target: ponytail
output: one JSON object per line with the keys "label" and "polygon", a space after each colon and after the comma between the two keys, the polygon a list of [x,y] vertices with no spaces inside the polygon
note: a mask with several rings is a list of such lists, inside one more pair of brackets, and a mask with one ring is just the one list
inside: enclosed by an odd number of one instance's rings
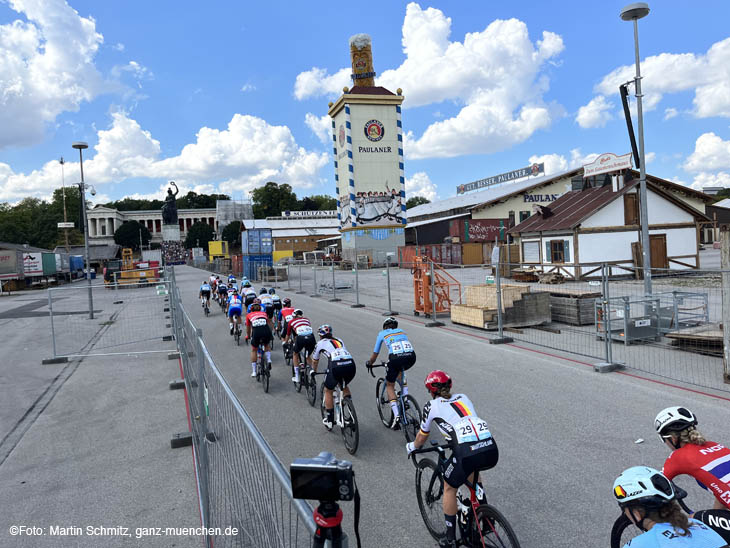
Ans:
{"label": "ponytail", "polygon": [[704,445],[707,441],[701,432],[694,427],[690,427],[679,432],[679,439],[680,443],[685,444],[692,444],[700,446]]}
{"label": "ponytail", "polygon": [[687,515],[680,507],[676,500],[663,505],[657,510],[653,510],[649,511],[646,517],[651,520],[657,523],[669,523],[677,534],[682,537],[691,536],[690,523]]}

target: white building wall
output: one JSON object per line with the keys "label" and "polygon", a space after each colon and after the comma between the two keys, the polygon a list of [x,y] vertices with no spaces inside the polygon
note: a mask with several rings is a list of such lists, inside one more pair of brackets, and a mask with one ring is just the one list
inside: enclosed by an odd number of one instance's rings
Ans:
{"label": "white building wall", "polygon": [[587,234],[578,234],[579,258],[580,263],[593,263],[619,261],[632,261],[631,246],[632,242],[638,241],[638,232],[634,231],[618,232]]}
{"label": "white building wall", "polygon": [[594,227],[623,226],[624,224],[624,212],[623,197],[620,197],[607,205],[582,223],[580,227],[590,228]]}
{"label": "white building wall", "polygon": [[648,202],[647,202],[649,221],[649,225],[676,223],[694,223],[694,218],[690,213],[663,197],[658,195],[654,192],[648,191]]}

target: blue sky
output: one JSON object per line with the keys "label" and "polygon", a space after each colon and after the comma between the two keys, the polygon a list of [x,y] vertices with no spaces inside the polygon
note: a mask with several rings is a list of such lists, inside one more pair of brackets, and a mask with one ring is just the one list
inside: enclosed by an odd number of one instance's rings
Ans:
{"label": "blue sky", "polygon": [[[290,183],[300,196],[315,193],[334,194],[334,177],[326,115],[327,105],[349,81],[349,37],[360,32],[371,35],[378,85],[403,89],[407,193],[445,198],[453,195],[457,185],[544,160],[548,173],[582,164],[603,152],[625,153],[630,150],[617,92],[618,83],[632,78],[634,54],[632,26],[617,16],[625,1],[406,2],[393,0],[333,4],[329,2],[119,2],[36,0],[0,0],[0,201],[16,202],[26,196],[48,197],[61,183],[60,156],[66,158],[66,181],[78,181],[77,155],[70,145],[75,139],[89,142],[84,165],[88,181],[97,187],[97,202],[127,196],[161,197],[166,180],[176,180],[183,191],[224,192],[240,198],[268,180]],[[639,23],[645,109],[645,130],[649,172],[697,188],[707,185],[730,186],[730,3],[709,0],[699,9],[688,9],[685,1],[650,2],[651,14]]]}

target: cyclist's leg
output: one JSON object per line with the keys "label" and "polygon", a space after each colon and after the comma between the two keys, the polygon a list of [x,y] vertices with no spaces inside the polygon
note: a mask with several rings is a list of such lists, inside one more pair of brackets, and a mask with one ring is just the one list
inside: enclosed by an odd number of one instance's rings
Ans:
{"label": "cyclist's leg", "polygon": [[334,404],[333,391],[335,388],[338,381],[335,370],[336,366],[333,368],[331,363],[327,370],[324,382],[324,399],[326,414],[326,416],[323,422],[328,429],[331,429],[334,423]]}
{"label": "cyclist's leg", "polygon": [[402,387],[402,392],[403,396],[408,395],[408,389],[406,376],[404,372],[408,370],[416,363],[416,356],[414,351],[408,358],[404,360],[402,371],[400,375],[400,379]]}
{"label": "cyclist's leg", "polygon": [[342,381],[344,386],[343,391],[343,397],[351,397],[351,393],[349,387],[350,382],[352,381],[355,376],[356,372],[356,367],[354,361],[352,361],[348,364],[339,365],[338,368],[337,379]]}
{"label": "cyclist's leg", "polygon": [[400,414],[399,412],[398,403],[395,391],[395,383],[397,379],[402,373],[402,368],[400,364],[400,361],[396,356],[390,355],[388,363],[386,367],[386,393],[392,410],[394,421],[392,426],[395,426],[395,422],[399,419]]}
{"label": "cyclist's leg", "polygon": [[256,369],[258,349],[259,342],[257,337],[252,333],[251,339],[250,344],[251,342],[251,350],[250,354],[252,369],[252,377],[256,376]]}

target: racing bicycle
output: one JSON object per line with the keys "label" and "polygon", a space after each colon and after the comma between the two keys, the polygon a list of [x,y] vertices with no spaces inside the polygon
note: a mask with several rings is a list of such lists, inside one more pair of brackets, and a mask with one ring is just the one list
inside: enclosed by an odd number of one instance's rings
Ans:
{"label": "racing bicycle", "polygon": [[[343,391],[344,388],[342,380],[338,380],[337,384],[333,392],[334,408],[334,425],[339,426],[344,440],[345,447],[350,454],[354,454],[357,450],[359,442],[359,429],[357,417],[352,399],[349,397],[343,398]],[[320,402],[320,408],[323,420],[327,414],[325,406],[325,387],[323,381],[320,386],[321,397]],[[321,373],[315,372],[314,375],[326,375],[330,369]]]}
{"label": "racing bicycle", "polygon": [[[414,441],[420,425],[421,417],[421,413],[419,405],[415,398],[409,394],[403,396],[403,386],[406,381],[406,372],[404,371],[398,376],[397,381],[399,388],[395,389],[401,422],[400,428],[404,431],[405,437],[408,442]],[[376,388],[376,404],[379,415],[382,422],[387,428],[390,428],[393,420],[393,414],[387,394],[386,389],[386,380],[383,376],[377,379]],[[387,367],[387,362],[382,362],[377,365],[369,365],[368,370],[373,378],[376,378],[372,370],[377,367]]]}
{"label": "racing bicycle", "polygon": [[257,382],[262,382],[264,391],[267,394],[269,390],[270,374],[270,369],[268,365],[265,360],[265,355],[261,345],[257,349],[256,376]]}
{"label": "racing bicycle", "polygon": [[239,323],[235,322],[234,323],[234,331],[233,335],[237,346],[241,345],[240,344],[241,334],[241,327]]}
{"label": "racing bicycle", "polygon": [[208,316],[210,313],[210,311],[207,300],[205,297],[202,297],[201,300],[201,304],[204,310],[205,315]]}
{"label": "racing bicycle", "polygon": [[[519,548],[520,544],[510,524],[500,511],[487,503],[484,490],[477,480],[476,485],[468,480],[457,492],[458,509],[457,514],[457,527],[459,534],[456,545],[473,548],[501,548],[514,547]],[[413,450],[410,455],[416,468],[415,480],[417,500],[422,517],[429,532],[438,542],[446,537],[446,529],[442,507],[442,501],[444,490],[444,469],[451,463],[445,451],[451,447],[447,444],[441,445],[432,439],[431,446]],[[437,462],[429,458],[416,461],[416,455],[428,452],[437,452]]]}
{"label": "racing bicycle", "polygon": [[[309,362],[310,353],[305,347],[304,352],[304,358],[302,361],[302,354],[300,350],[299,355],[299,360],[300,364],[299,369],[299,377],[300,381],[294,383],[294,388],[299,393],[304,386],[308,401],[311,406],[315,406],[317,388],[316,383],[311,380],[310,375],[312,368]],[[294,376],[294,369],[292,348],[291,343],[286,346],[285,356],[286,362],[292,369],[292,376]]]}

